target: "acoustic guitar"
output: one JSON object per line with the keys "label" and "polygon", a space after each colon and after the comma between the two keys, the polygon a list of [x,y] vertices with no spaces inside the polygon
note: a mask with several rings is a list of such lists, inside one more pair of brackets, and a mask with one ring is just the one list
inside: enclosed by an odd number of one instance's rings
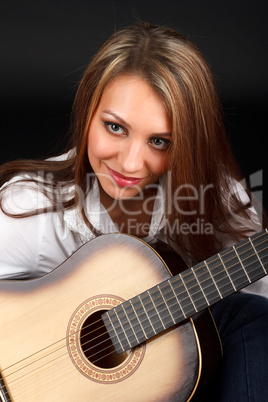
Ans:
{"label": "acoustic guitar", "polygon": [[[200,383],[209,371],[206,365],[215,371],[215,363],[211,356],[220,354],[220,342],[209,312],[209,306],[237,291],[267,274],[268,256],[268,231],[262,231],[211,258],[172,276],[171,271],[158,252],[138,238],[122,234],[110,234],[101,236],[85,244],[67,260],[49,274],[41,278],[23,281],[16,280],[0,281],[1,330],[0,345],[1,401],[28,402],[139,401],[186,401],[191,399]],[[215,348],[215,353],[203,353],[203,344]],[[176,265],[176,258],[169,264]]]}

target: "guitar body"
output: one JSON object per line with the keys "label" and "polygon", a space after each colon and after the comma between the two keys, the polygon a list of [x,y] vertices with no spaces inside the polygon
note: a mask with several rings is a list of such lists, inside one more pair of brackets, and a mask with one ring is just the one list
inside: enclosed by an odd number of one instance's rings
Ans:
{"label": "guitar body", "polygon": [[201,376],[201,370],[205,364],[202,349],[202,339],[211,337],[208,332],[199,336],[198,332],[199,324],[191,320],[163,332],[145,343],[122,355],[113,354],[111,345],[106,343],[107,334],[100,318],[101,314],[106,311],[170,277],[170,273],[163,261],[155,251],[145,243],[131,236],[125,235],[104,235],[85,244],[60,266],[43,278],[25,281],[0,281],[1,326],[0,351],[0,369],[6,395],[3,399],[17,402],[78,401],[185,401],[190,399],[198,386]]}

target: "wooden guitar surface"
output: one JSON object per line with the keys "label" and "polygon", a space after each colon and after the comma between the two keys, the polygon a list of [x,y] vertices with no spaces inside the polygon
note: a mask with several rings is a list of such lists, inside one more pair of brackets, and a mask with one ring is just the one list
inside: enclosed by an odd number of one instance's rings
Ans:
{"label": "wooden guitar surface", "polygon": [[121,356],[111,352],[111,346],[106,344],[107,334],[99,316],[104,312],[170,277],[169,271],[157,253],[145,243],[129,235],[104,235],[84,245],[65,262],[45,277],[27,281],[0,281],[1,326],[0,353],[0,371],[5,385],[2,392],[7,391],[6,400],[30,402],[64,401],[68,402],[99,401],[185,401],[190,399],[200,379],[202,361],[201,350],[198,337],[192,320],[168,330],[142,344]]}

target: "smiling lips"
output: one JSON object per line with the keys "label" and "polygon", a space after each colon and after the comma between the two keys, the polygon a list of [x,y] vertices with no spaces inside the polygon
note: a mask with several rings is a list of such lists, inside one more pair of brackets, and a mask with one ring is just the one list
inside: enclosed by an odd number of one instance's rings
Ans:
{"label": "smiling lips", "polygon": [[116,184],[120,187],[132,187],[140,183],[142,179],[143,178],[136,178],[128,177],[124,176],[117,172],[113,170],[108,167],[108,170],[112,178]]}

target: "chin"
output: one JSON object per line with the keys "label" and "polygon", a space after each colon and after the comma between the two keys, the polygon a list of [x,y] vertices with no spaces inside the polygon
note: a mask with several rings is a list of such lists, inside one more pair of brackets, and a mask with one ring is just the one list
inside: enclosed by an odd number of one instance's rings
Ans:
{"label": "chin", "polygon": [[126,200],[131,199],[138,196],[140,193],[136,191],[127,191],[124,189],[117,192],[116,191],[111,194],[108,193],[110,196],[112,198],[119,201],[120,200]]}

